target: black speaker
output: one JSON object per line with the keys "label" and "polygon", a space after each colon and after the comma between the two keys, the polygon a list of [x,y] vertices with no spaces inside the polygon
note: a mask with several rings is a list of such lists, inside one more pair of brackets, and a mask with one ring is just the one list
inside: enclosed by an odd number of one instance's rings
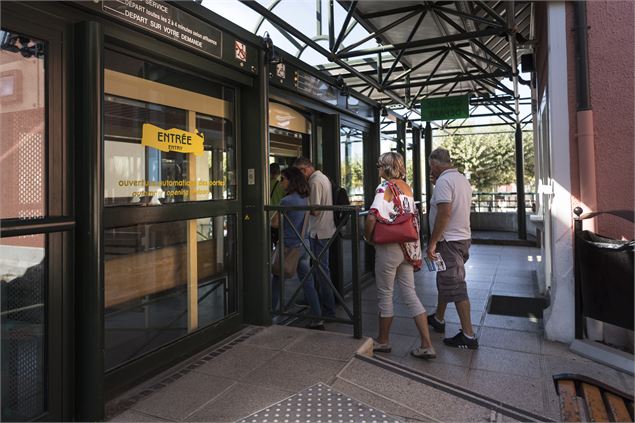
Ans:
{"label": "black speaker", "polygon": [[525,54],[520,57],[521,61],[521,70],[523,73],[534,72],[535,70],[535,59],[533,54]]}

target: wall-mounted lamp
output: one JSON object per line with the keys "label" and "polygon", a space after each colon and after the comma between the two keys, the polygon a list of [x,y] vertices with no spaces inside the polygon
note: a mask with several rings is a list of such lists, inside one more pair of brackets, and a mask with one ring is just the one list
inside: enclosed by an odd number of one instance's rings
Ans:
{"label": "wall-mounted lamp", "polygon": [[281,58],[277,53],[274,45],[272,40],[267,32],[265,32],[262,38],[263,44],[264,49],[265,47],[266,54],[266,58],[269,63],[276,64],[283,62]]}

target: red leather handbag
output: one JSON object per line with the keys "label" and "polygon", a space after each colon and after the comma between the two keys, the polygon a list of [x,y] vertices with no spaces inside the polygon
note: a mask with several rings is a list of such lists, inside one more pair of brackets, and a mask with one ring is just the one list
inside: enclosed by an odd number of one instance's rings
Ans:
{"label": "red leather handbag", "polygon": [[389,186],[394,196],[397,200],[399,208],[402,212],[392,223],[388,223],[377,220],[373,233],[372,239],[375,244],[381,244],[402,243],[413,242],[419,240],[419,235],[416,223],[416,216],[412,213],[404,213],[399,194],[390,182]]}

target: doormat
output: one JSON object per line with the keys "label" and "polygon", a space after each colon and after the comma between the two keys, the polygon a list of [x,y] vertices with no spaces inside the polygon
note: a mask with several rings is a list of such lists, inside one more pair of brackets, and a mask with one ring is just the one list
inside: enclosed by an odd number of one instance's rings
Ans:
{"label": "doormat", "polygon": [[548,305],[547,299],[543,297],[526,297],[495,295],[490,295],[487,308],[487,312],[490,314],[512,316],[543,319],[543,311]]}
{"label": "doormat", "polygon": [[402,423],[396,418],[347,396],[322,383],[318,383],[288,398],[239,420],[239,423],[261,423],[265,422],[278,423],[303,423],[307,422],[320,423],[356,423],[360,422],[373,423]]}

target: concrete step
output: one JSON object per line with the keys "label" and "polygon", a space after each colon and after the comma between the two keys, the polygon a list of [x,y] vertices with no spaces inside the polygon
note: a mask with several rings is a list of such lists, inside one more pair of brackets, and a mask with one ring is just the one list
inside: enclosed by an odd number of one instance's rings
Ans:
{"label": "concrete step", "polygon": [[357,398],[372,406],[383,410],[388,414],[401,418],[405,421],[471,421],[486,422],[537,421],[553,421],[545,417],[512,406],[442,380],[382,357],[358,354],[341,371],[331,386],[352,397]]}

